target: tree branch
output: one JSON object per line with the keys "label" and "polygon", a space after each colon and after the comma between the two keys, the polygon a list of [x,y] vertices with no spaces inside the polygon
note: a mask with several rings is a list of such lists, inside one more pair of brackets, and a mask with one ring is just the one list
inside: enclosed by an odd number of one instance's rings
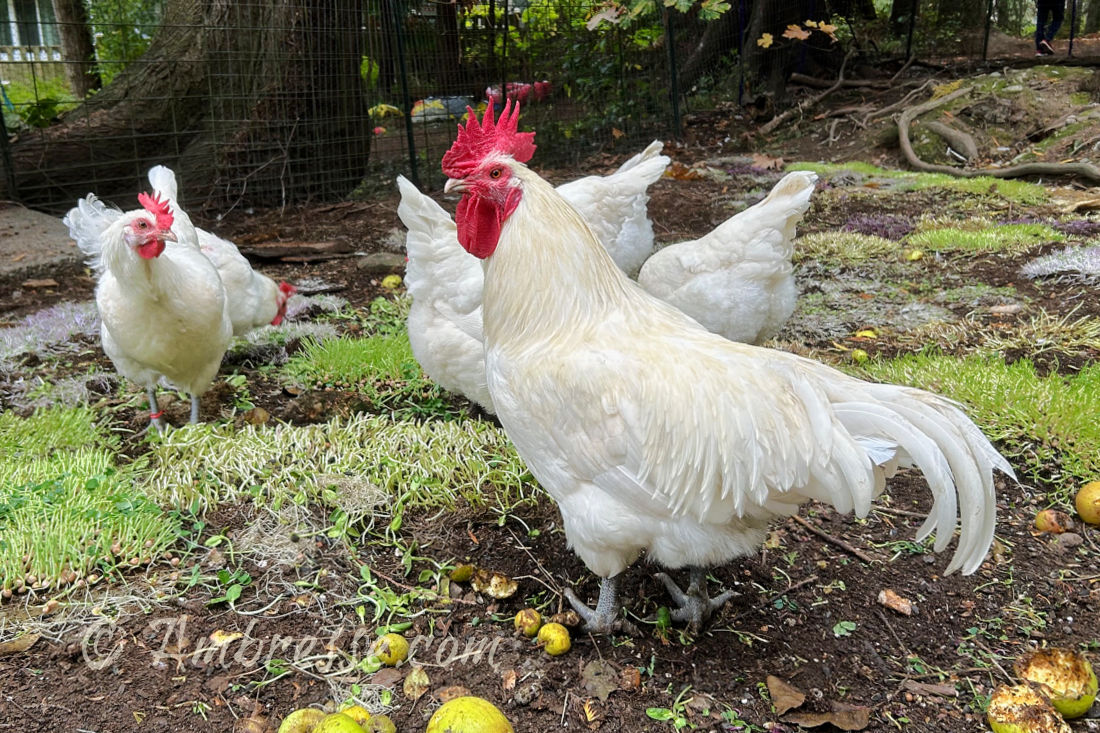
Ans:
{"label": "tree branch", "polygon": [[814,106],[838,89],[844,84],[844,70],[849,60],[854,54],[854,48],[845,55],[840,67],[837,80],[833,85],[805,103],[789,108],[759,128],[759,133],[763,135],[769,134],[782,124],[794,116]]}

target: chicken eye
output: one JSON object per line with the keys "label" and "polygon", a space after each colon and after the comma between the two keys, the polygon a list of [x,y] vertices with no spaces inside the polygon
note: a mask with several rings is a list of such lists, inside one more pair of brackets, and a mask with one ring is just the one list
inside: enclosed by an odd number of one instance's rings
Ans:
{"label": "chicken eye", "polygon": [[490,177],[494,179],[499,179],[502,174],[502,170],[499,168],[495,168],[490,171]]}
{"label": "chicken eye", "polygon": [[148,227],[148,223],[144,220],[139,220],[137,224],[137,226],[141,229],[145,229]]}

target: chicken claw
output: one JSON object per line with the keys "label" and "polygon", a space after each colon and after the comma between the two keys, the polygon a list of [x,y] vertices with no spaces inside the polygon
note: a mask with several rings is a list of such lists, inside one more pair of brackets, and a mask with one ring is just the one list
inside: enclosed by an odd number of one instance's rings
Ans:
{"label": "chicken claw", "polygon": [[621,605],[619,601],[619,594],[623,573],[615,576],[601,579],[600,592],[595,610],[588,607],[574,592],[571,588],[565,588],[563,594],[573,608],[584,621],[584,630],[599,634],[610,634],[616,632],[624,632],[632,635],[639,633],[635,626],[620,616]]}
{"label": "chicken claw", "polygon": [[163,434],[165,430],[165,422],[163,418],[163,410],[159,410],[156,398],[156,394],[154,389],[149,389],[147,392],[150,414],[150,421],[159,434]]}
{"label": "chicken claw", "polygon": [[656,573],[655,577],[663,583],[678,607],[670,612],[674,621],[688,623],[689,629],[696,634],[713,612],[722,606],[731,598],[739,594],[732,590],[725,591],[712,599],[707,594],[707,584],[706,573],[703,568],[692,566],[690,570],[690,583],[685,593],[666,573]]}

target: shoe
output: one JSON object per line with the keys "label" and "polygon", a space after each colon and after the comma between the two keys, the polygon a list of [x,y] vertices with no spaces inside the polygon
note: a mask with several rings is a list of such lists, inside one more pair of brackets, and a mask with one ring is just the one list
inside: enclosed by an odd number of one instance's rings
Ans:
{"label": "shoe", "polygon": [[1055,51],[1050,42],[1044,39],[1039,41],[1039,51],[1041,55],[1055,55]]}

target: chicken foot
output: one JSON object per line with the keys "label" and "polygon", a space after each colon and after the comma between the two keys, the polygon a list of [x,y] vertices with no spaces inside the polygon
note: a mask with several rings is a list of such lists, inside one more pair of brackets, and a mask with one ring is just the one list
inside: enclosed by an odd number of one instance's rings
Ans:
{"label": "chicken foot", "polygon": [[601,579],[599,599],[594,610],[588,607],[574,592],[571,588],[565,588],[563,594],[584,622],[584,629],[592,633],[609,634],[618,631],[634,634],[638,632],[634,626],[620,616],[621,604],[619,598],[622,580],[624,573]]}
{"label": "chicken foot", "polygon": [[165,423],[163,417],[163,411],[158,408],[155,389],[149,388],[147,392],[150,414],[150,423],[154,426],[158,433],[163,434],[165,429]]}
{"label": "chicken foot", "polygon": [[196,424],[199,422],[199,397],[193,393],[191,396],[190,424]]}
{"label": "chicken foot", "polygon": [[655,577],[663,583],[678,607],[670,612],[674,621],[687,622],[691,632],[698,632],[702,625],[713,613],[730,599],[738,594],[732,590],[725,591],[712,599],[707,594],[706,570],[697,566],[689,566],[690,580],[686,593],[665,573],[656,573]]}

